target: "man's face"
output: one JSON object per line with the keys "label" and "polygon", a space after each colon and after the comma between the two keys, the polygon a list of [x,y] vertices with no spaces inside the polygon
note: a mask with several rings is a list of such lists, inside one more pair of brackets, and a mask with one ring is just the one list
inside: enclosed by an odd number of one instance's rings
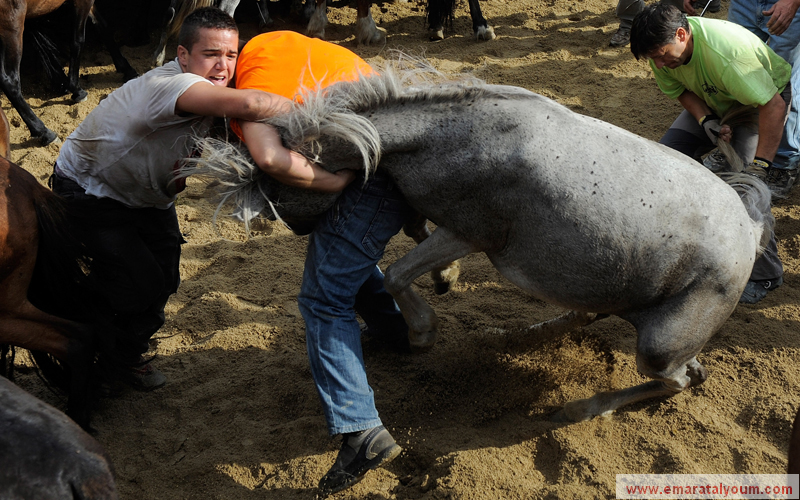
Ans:
{"label": "man's face", "polygon": [[228,86],[234,74],[238,52],[238,32],[229,30],[201,28],[198,40],[193,46],[191,52],[183,46],[178,46],[178,59],[183,71],[199,75],[207,79],[217,86]]}
{"label": "man's face", "polygon": [[671,69],[675,69],[686,63],[690,59],[692,52],[692,45],[689,33],[683,28],[678,28],[675,36],[672,42],[661,46],[649,53],[647,57],[653,61],[658,70],[665,66]]}

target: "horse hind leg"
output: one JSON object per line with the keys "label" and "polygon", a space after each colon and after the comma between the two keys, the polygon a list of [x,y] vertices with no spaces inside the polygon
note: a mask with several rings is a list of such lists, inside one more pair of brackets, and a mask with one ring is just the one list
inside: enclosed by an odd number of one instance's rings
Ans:
{"label": "horse hind leg", "polygon": [[432,347],[438,336],[438,318],[433,310],[411,287],[413,280],[426,272],[458,259],[477,250],[469,243],[460,239],[445,228],[439,227],[426,239],[399,260],[389,266],[385,273],[384,286],[394,298],[409,327],[409,342],[413,350],[426,350]]}
{"label": "horse hind leg", "polygon": [[[644,375],[654,379],[639,385],[615,391],[599,393],[590,398],[568,402],[554,419],[576,422],[588,420],[596,416],[605,416],[625,405],[656,397],[672,396],[688,388],[702,384],[707,378],[706,370],[695,357],[708,340],[730,314],[737,299],[716,294],[690,294],[679,304],[663,305],[656,309],[625,316],[638,329],[637,359],[637,369]],[[702,304],[702,307],[687,305],[690,300],[695,304]]]}
{"label": "horse hind leg", "polygon": [[315,9],[309,20],[306,32],[309,37],[324,39],[325,37],[325,32],[328,22],[325,0],[317,0]]}
{"label": "horse hind leg", "polygon": [[494,40],[496,36],[492,27],[488,25],[487,20],[483,17],[478,0],[469,0],[469,6],[473,27],[473,32],[476,40],[482,40],[487,41]]}
{"label": "horse hind leg", "polygon": [[[434,283],[434,290],[437,295],[441,295],[447,293],[457,281],[460,273],[460,263],[456,260],[445,265],[431,270],[431,277]],[[419,244],[430,236],[431,232],[427,225],[427,219],[418,213],[415,218],[404,225],[403,230],[405,234]]]}
{"label": "horse hind leg", "polygon": [[386,39],[387,33],[385,29],[377,27],[372,16],[371,11],[372,0],[358,0],[357,7],[356,39],[358,44],[371,45],[384,43]]}

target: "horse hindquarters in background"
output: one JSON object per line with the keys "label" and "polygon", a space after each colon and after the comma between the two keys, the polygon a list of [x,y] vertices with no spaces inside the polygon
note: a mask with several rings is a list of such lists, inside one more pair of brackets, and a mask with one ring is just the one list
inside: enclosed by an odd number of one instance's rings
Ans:
{"label": "horse hindquarters in background", "polygon": [[[69,309],[71,300],[78,300],[77,288],[84,278],[81,262],[83,257],[69,233],[62,199],[44,187],[30,173],[0,157],[0,241],[0,269],[4,270],[0,277],[0,344],[22,347],[29,350],[46,352],[67,365],[69,369],[69,396],[67,413],[82,427],[88,428],[90,407],[90,374],[97,346],[95,329],[88,325],[67,320],[39,309],[45,301],[61,301],[60,309]],[[39,307],[32,304],[28,296],[40,298]]]}
{"label": "horse hindquarters in background", "polygon": [[[386,30],[377,27],[371,14],[371,10],[372,0],[357,0],[356,40],[358,44],[370,45],[384,43],[386,38]],[[306,0],[305,8],[305,12],[309,14],[309,9],[313,5],[314,9],[310,16],[309,22],[306,31],[307,36],[325,39],[325,29],[328,23],[327,15],[326,0]]]}
{"label": "horse hindquarters in background", "polygon": [[[31,109],[22,96],[20,80],[20,65],[22,53],[22,34],[26,20],[50,13],[64,3],[63,1],[30,0],[26,1],[8,0],[0,0],[0,38],[1,49],[0,54],[0,87],[29,129],[33,138],[38,138],[44,146],[57,139],[56,133],[47,128]],[[80,102],[86,99],[87,95],[80,87],[78,83],[80,54],[85,40],[85,25],[94,0],[73,0],[74,6],[73,36],[70,46],[68,88],[72,95],[73,101]]]}
{"label": "horse hindquarters in background", "polygon": [[[444,39],[444,30],[445,26],[451,27],[455,14],[456,0],[428,0],[427,9],[427,19],[428,29],[432,32],[431,36],[431,40],[436,41]],[[492,40],[496,38],[493,28],[489,26],[480,9],[479,0],[468,0],[469,8],[472,21],[473,33],[477,40]]]}
{"label": "horse hindquarters in background", "polygon": [[57,409],[44,403],[8,381],[0,378],[0,427],[3,431],[0,435],[0,485],[0,498],[12,498],[30,500],[48,498],[80,498],[90,500],[114,500],[118,498],[114,480],[111,462],[100,444]]}

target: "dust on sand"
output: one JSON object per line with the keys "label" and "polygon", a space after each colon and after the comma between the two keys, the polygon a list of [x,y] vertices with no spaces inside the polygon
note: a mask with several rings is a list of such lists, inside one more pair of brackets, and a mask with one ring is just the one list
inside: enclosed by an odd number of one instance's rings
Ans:
{"label": "dust on sand", "polygon": [[[634,365],[635,331],[625,321],[609,319],[557,338],[530,338],[522,328],[563,312],[530,297],[501,277],[481,254],[464,258],[460,282],[449,295],[435,296],[427,276],[415,284],[441,318],[441,337],[431,353],[400,356],[373,342],[364,342],[365,361],[382,419],[406,451],[397,459],[337,498],[537,498],[578,499],[612,497],[617,473],[784,473],[788,438],[798,402],[800,259],[800,189],[790,197],[774,206],[780,255],[786,268],[785,283],[756,306],[740,306],[698,357],[711,374],[706,384],[673,398],[635,404],[609,417],[571,425],[553,423],[548,418],[566,401],[643,382]],[[215,202],[204,198],[204,185],[194,180],[178,200],[178,214],[186,238],[181,269],[183,284],[167,306],[167,324],[154,338],[155,363],[170,379],[164,388],[147,394],[127,389],[119,398],[103,400],[93,416],[98,438],[114,459],[121,498],[168,500],[190,498],[313,498],[318,480],[334,461],[340,441],[328,436],[307,365],[303,322],[296,305],[306,242],[277,224],[246,241],[238,224],[223,220],[219,234],[210,221]],[[444,72],[470,71],[489,82],[522,86],[587,114],[657,140],[682,108],[659,93],[646,64],[635,60],[627,48],[613,49],[606,44],[617,27],[613,1],[487,0],[482,5],[499,38],[486,44],[473,41],[465,4],[460,7],[451,38],[430,44],[424,31],[424,6],[416,3],[386,3],[372,8],[376,22],[390,33],[386,47],[356,47],[353,35],[354,8],[331,9],[327,36],[373,62],[389,57],[389,48],[423,55]],[[65,138],[97,103],[122,83],[106,53],[89,47],[83,57],[82,83],[90,99],[72,107],[66,97],[50,95],[32,75],[24,79],[26,98],[49,127]],[[59,146],[38,147],[4,97],[1,104],[12,122],[12,159],[45,182]],[[25,372],[19,383],[42,399],[63,408],[64,400],[48,392],[33,374]],[[123,50],[138,71],[146,71],[154,45]],[[383,266],[393,262],[413,246],[410,240],[400,234],[390,243]],[[302,29],[300,24],[277,17],[274,29]],[[255,35],[255,23],[241,22],[243,37]],[[728,2],[723,0],[723,10],[711,17],[725,18]]]}

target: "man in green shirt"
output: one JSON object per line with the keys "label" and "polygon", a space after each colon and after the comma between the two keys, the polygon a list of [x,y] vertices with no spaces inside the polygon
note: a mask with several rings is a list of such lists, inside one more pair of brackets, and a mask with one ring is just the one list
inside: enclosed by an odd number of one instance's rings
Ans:
{"label": "man in green shirt", "polygon": [[[679,101],[684,109],[659,142],[698,160],[714,148],[719,140],[728,140],[747,166],[747,172],[765,180],[780,143],[791,93],[789,83],[791,66],[745,28],[726,21],[687,16],[673,6],[658,4],[646,7],[634,19],[631,34],[631,50],[636,59],[647,58],[659,87],[666,95]],[[766,251],[756,262],[740,302],[757,303],[771,290],[782,284],[783,268],[778,257],[774,234]],[[751,106],[759,109],[758,130],[754,131],[743,126],[733,128],[720,125],[720,118],[737,106]]]}

